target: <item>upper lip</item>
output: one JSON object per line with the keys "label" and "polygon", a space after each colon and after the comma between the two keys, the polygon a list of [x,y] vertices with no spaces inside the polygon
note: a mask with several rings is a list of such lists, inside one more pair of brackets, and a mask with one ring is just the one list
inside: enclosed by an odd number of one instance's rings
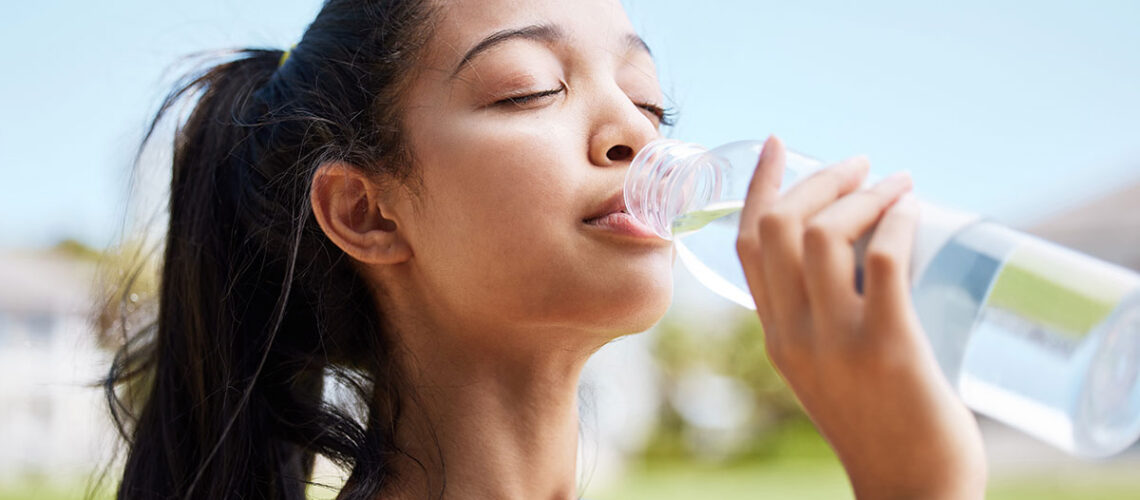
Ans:
{"label": "upper lip", "polygon": [[624,198],[623,190],[619,190],[604,202],[595,213],[583,219],[585,221],[601,218],[613,213],[628,213]]}

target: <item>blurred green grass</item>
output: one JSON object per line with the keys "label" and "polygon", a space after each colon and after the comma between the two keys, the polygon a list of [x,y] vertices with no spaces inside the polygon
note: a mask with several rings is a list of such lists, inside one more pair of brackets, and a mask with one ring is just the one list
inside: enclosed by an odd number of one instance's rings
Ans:
{"label": "blurred green grass", "polygon": [[848,484],[841,467],[836,463],[810,461],[806,462],[768,462],[719,465],[685,462],[648,462],[634,465],[628,469],[625,478],[614,488],[589,494],[591,500],[627,500],[648,499],[661,500],[705,498],[723,500],[767,498],[783,498],[801,500],[831,500],[851,497]]}
{"label": "blurred green grass", "polygon": [[[592,500],[691,500],[695,498],[726,500],[776,499],[819,500],[849,499],[853,497],[843,471],[837,461],[802,461],[758,462],[717,465],[686,462],[647,462],[631,466],[623,481],[611,488],[590,492],[587,496]],[[1074,473],[1001,476],[991,479],[986,498],[996,500],[1133,500],[1140,498],[1140,484],[1131,473],[1120,470],[1105,470]]]}
{"label": "blurred green grass", "polygon": [[[620,481],[608,488],[590,488],[585,496],[590,500],[689,500],[695,499],[746,500],[756,499],[829,500],[853,498],[845,472],[826,442],[808,422],[793,422],[768,437],[750,454],[739,459],[716,463],[680,456],[650,455],[630,463]],[[991,469],[986,499],[994,500],[1140,500],[1140,476],[1129,462],[1096,464],[1080,468],[1049,468],[1029,469],[1019,472]]]}
{"label": "blurred green grass", "polygon": [[93,496],[88,496],[88,482],[81,478],[54,478],[50,480],[42,478],[31,478],[22,480],[11,480],[0,484],[0,500],[80,500],[84,499],[99,500],[109,500],[114,498],[114,494],[105,488]]}

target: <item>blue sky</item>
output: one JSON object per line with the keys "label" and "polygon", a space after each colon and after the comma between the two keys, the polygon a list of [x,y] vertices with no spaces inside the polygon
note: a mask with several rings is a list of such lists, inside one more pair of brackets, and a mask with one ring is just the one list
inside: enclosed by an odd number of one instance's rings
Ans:
{"label": "blue sky", "polygon": [[[879,174],[908,168],[921,195],[940,202],[983,212],[1014,224],[1025,224],[1128,182],[1140,182],[1140,29],[1140,3],[1131,0],[1070,2],[748,1],[710,1],[705,8],[690,0],[624,0],[635,26],[654,49],[666,91],[681,114],[673,137],[712,144],[776,133],[792,148],[828,161],[866,153]],[[100,247],[116,238],[124,209],[129,161],[145,123],[171,78],[165,71],[181,55],[205,49],[247,45],[285,47],[297,40],[320,6],[318,1],[231,0],[78,2],[47,0],[11,3],[0,18],[0,111],[6,119],[0,122],[0,247],[44,246],[70,236]]]}

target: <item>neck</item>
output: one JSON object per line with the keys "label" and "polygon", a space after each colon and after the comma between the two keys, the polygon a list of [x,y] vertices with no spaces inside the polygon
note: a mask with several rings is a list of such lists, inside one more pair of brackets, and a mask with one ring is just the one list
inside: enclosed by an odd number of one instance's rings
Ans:
{"label": "neck", "polygon": [[[463,336],[434,336],[426,338],[447,338],[444,342],[408,343],[407,373],[414,393],[404,404],[398,441],[410,457],[399,464],[401,498],[569,499],[577,497],[576,465],[578,433],[577,386],[582,368],[592,349],[571,349],[566,346],[544,346],[540,349],[499,346],[495,348],[463,342]],[[565,332],[532,332],[545,338],[567,338]]]}

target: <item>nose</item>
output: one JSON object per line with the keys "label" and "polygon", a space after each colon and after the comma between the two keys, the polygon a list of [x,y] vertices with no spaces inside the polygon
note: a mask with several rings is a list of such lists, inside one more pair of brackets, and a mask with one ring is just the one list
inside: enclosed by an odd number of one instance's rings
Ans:
{"label": "nose", "polygon": [[639,150],[660,135],[656,125],[623,93],[619,91],[599,105],[597,109],[595,123],[590,137],[589,154],[591,162],[597,166],[628,166]]}

